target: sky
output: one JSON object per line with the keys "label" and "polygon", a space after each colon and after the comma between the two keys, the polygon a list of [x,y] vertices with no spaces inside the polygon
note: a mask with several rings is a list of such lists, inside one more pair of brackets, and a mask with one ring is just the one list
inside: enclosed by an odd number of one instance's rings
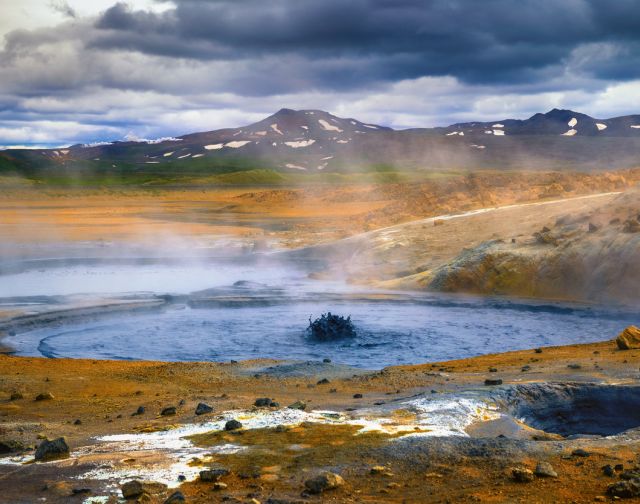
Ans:
{"label": "sky", "polygon": [[283,107],[323,109],[340,116],[398,128],[440,126],[463,121],[523,118],[555,108],[570,108],[601,119],[640,112],[640,2],[634,0],[133,0],[0,0],[0,146],[50,146],[134,138],[156,138],[244,125],[260,120]]}

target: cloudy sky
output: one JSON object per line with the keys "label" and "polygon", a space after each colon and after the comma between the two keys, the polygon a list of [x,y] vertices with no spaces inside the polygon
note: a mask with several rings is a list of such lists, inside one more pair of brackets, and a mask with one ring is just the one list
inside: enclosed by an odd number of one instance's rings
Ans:
{"label": "cloudy sky", "polygon": [[132,137],[151,138],[243,125],[260,119],[283,107],[324,109],[339,115],[396,127],[444,125],[459,121],[522,118],[556,107],[574,109],[602,118],[640,112],[640,2],[634,0],[133,0],[0,0],[0,145],[57,145]]}

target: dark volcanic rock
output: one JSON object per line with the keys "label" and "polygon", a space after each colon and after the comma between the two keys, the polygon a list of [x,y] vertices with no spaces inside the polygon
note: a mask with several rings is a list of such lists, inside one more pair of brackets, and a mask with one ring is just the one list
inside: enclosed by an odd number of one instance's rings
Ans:
{"label": "dark volcanic rock", "polygon": [[164,504],[175,504],[182,503],[186,502],[184,495],[179,491],[175,491],[174,493],[169,496],[169,498],[164,501]]}
{"label": "dark volcanic rock", "polygon": [[290,409],[300,410],[302,411],[306,409],[306,403],[305,403],[302,401],[297,401],[287,407]]}
{"label": "dark volcanic rock", "polygon": [[199,403],[196,408],[195,413],[196,415],[200,415],[207,414],[213,412],[213,408],[210,406],[204,403]]}
{"label": "dark volcanic rock", "polygon": [[20,441],[12,440],[8,440],[6,441],[0,441],[0,454],[6,454],[19,452],[24,451],[26,447]]}
{"label": "dark volcanic rock", "polygon": [[254,405],[254,406],[259,407],[269,407],[274,405],[275,404],[273,400],[269,398],[259,398],[255,400]]}
{"label": "dark volcanic rock", "polygon": [[230,474],[230,470],[223,468],[218,468],[216,469],[209,469],[200,471],[199,475],[201,481],[206,482],[217,482],[222,477]]}
{"label": "dark volcanic rock", "polygon": [[485,378],[484,384],[487,386],[494,386],[501,385],[503,382],[503,380],[498,378],[487,378],[486,380]]}
{"label": "dark volcanic rock", "polygon": [[242,428],[242,423],[234,419],[231,420],[227,421],[225,425],[225,429],[226,431],[230,431],[237,430]]}
{"label": "dark volcanic rock", "polygon": [[607,494],[608,494],[614,497],[623,498],[631,498],[640,496],[640,479],[635,479],[633,480],[626,480],[611,484],[607,489]]}
{"label": "dark volcanic rock", "polygon": [[48,440],[44,440],[38,447],[35,453],[35,461],[46,461],[61,458],[65,458],[69,456],[69,449],[65,438],[61,437],[52,441]]}
{"label": "dark volcanic rock", "polygon": [[53,394],[52,394],[49,392],[43,392],[45,393],[38,394],[35,399],[37,401],[53,400],[54,398]]}
{"label": "dark volcanic rock", "polygon": [[170,406],[172,407],[167,407],[162,410],[160,414],[162,415],[160,416],[170,416],[175,415],[177,411],[176,408],[177,407]]}

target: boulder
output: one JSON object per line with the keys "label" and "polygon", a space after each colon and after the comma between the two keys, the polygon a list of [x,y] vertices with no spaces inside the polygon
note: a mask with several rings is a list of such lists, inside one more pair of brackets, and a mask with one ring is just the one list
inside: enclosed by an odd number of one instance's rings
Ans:
{"label": "boulder", "polygon": [[254,406],[259,407],[269,407],[275,404],[272,399],[268,398],[259,398],[255,400],[254,405]]}
{"label": "boulder", "polygon": [[160,416],[169,416],[176,415],[177,409],[176,411],[176,407],[171,406],[163,409],[160,414],[162,415]]}
{"label": "boulder", "polygon": [[52,394],[49,392],[43,392],[45,393],[38,394],[35,399],[37,401],[53,400],[54,398],[53,394]]}
{"label": "boulder", "polygon": [[230,431],[237,430],[242,428],[242,423],[234,419],[231,420],[227,421],[225,425],[225,429],[226,431]]}
{"label": "boulder", "polygon": [[183,494],[179,491],[176,491],[170,495],[164,502],[164,504],[173,504],[183,503],[187,502]]}
{"label": "boulder", "polygon": [[304,411],[305,410],[307,406],[305,402],[301,401],[297,401],[288,406],[289,409],[292,409]]}
{"label": "boulder", "polygon": [[166,492],[167,486],[161,483],[151,481],[131,480],[121,485],[121,491],[125,499],[130,499],[138,497],[144,494],[155,495]]}
{"label": "boulder", "polygon": [[196,408],[195,413],[196,415],[200,415],[207,414],[213,412],[213,408],[210,406],[204,403],[199,403]]}
{"label": "boulder", "polygon": [[325,491],[335,489],[344,485],[344,481],[342,477],[334,473],[327,472],[305,481],[305,487],[307,491],[312,494],[320,494]]}
{"label": "boulder", "polygon": [[512,469],[512,474],[513,478],[516,482],[523,483],[527,483],[533,481],[534,477],[534,473],[530,469],[522,467],[517,467]]}
{"label": "boulder", "polygon": [[557,478],[558,476],[557,472],[556,472],[551,464],[547,462],[539,462],[536,466],[534,473],[537,477],[546,477]]}
{"label": "boulder", "polygon": [[202,482],[217,482],[220,478],[229,474],[231,472],[227,469],[223,468],[217,468],[215,469],[209,469],[200,471],[199,475]]}
{"label": "boulder", "polygon": [[20,441],[12,440],[5,441],[0,441],[0,455],[18,452],[24,451],[26,448]]}
{"label": "boulder", "polygon": [[607,489],[607,493],[613,497],[624,498],[631,498],[640,496],[640,479],[634,479],[632,480],[626,480],[617,482],[609,485]]}
{"label": "boulder", "polygon": [[620,333],[616,339],[617,346],[621,350],[640,349],[640,329],[635,326],[629,326]]}
{"label": "boulder", "polygon": [[69,456],[69,448],[64,437],[60,437],[52,441],[45,439],[38,447],[35,453],[35,461],[46,461],[61,458],[65,458]]}

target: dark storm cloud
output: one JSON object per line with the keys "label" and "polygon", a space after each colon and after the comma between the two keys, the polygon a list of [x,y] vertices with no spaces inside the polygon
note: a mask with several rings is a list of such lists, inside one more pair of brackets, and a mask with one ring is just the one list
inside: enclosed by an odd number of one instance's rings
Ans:
{"label": "dark storm cloud", "polygon": [[[314,80],[315,86],[339,88],[379,81],[392,81],[429,75],[451,75],[469,83],[521,82],[548,78],[547,71],[568,62],[574,50],[585,44],[607,44],[635,59],[640,55],[637,43],[640,39],[640,8],[635,0],[568,0],[561,2],[554,0],[434,0],[430,1],[392,0],[273,0],[218,0],[214,1],[178,0],[176,8],[160,14],[131,10],[123,3],[112,6],[96,22],[97,35],[90,44],[103,49],[128,49],[156,55],[204,60],[229,60],[263,58],[267,56],[293,54],[309,60],[341,60],[353,63],[353,70],[359,73],[359,79],[352,79],[347,68],[342,75],[318,72]],[[591,61],[583,61],[580,68],[598,78],[634,78],[640,75],[640,66],[620,68],[593,55]]]}
{"label": "dark storm cloud", "polygon": [[69,0],[36,0],[67,19],[63,23],[26,30],[18,26],[6,35],[0,54],[0,145],[19,142],[62,144],[113,138],[133,132],[142,137],[171,135],[250,123],[281,107],[323,108],[370,122],[379,122],[397,127],[439,125],[469,120],[523,117],[555,107],[576,107],[604,118],[615,114],[637,112],[640,83],[640,9],[638,0],[176,0],[160,0],[150,7],[150,0],[131,0],[138,8],[115,2],[101,13],[78,15],[82,4]]}

